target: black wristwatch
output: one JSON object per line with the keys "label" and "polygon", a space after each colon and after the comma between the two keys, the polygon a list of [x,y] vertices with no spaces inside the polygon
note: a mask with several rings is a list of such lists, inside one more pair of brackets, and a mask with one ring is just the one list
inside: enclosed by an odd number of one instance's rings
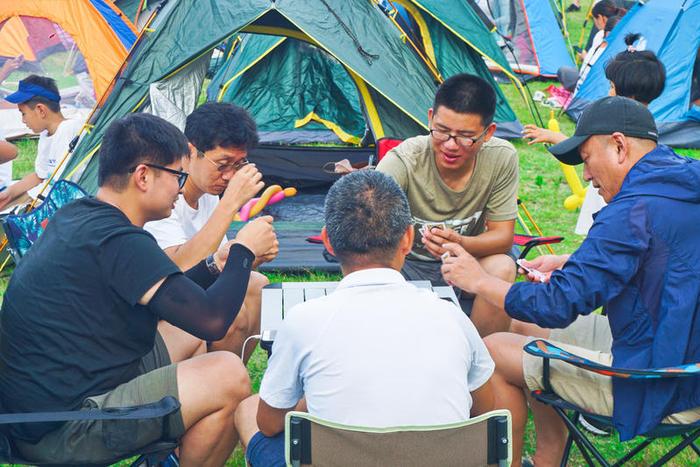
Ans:
{"label": "black wristwatch", "polygon": [[216,262],[214,258],[214,255],[209,255],[205,260],[205,264],[209,272],[213,275],[218,275],[222,272],[221,271]]}

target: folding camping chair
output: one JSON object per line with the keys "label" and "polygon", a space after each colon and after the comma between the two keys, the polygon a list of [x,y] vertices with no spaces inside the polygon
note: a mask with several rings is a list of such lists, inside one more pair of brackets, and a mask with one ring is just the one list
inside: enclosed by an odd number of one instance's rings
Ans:
{"label": "folding camping chair", "polygon": [[[137,428],[136,422],[144,419],[159,418],[173,413],[180,408],[180,403],[174,398],[169,395],[156,402],[133,407],[96,409],[56,412],[14,413],[0,414],[0,426],[7,426],[30,423],[53,422],[64,422],[82,420],[99,420],[117,422],[113,425],[114,429],[109,433],[105,433],[105,443],[112,443],[116,446],[130,438],[130,433],[134,433]],[[157,442],[143,448],[125,457],[115,458],[101,465],[109,465],[122,459],[141,455],[131,466],[136,467],[148,467],[155,466],[169,455],[177,446],[177,440],[170,437],[168,433],[163,433],[162,439],[167,440]],[[0,434],[0,462],[14,463],[34,465],[59,465],[54,463],[38,464],[20,456],[12,439],[3,430]],[[86,464],[74,464],[86,467]],[[167,423],[164,427],[167,431]]]}
{"label": "folding camping chair", "polygon": [[23,257],[45,229],[50,219],[58,209],[74,200],[89,196],[78,184],[65,180],[59,180],[53,186],[41,204],[30,212],[15,214],[10,214],[0,219],[0,223],[7,237],[7,246],[13,258],[16,264]]}
{"label": "folding camping chair", "polygon": [[328,467],[349,465],[360,466],[395,465],[406,467],[435,465],[469,467],[497,466],[504,467],[510,464],[512,457],[511,413],[506,410],[495,410],[466,421],[447,425],[419,427],[369,428],[342,425],[322,420],[306,413],[290,412],[286,415],[285,428],[285,456],[287,464],[294,467],[320,465]]}
{"label": "folding camping chair", "polygon": [[543,358],[543,378],[544,390],[532,392],[532,396],[538,401],[551,407],[565,423],[569,432],[565,450],[561,462],[562,467],[568,464],[572,445],[576,443],[588,466],[597,466],[594,460],[603,467],[622,465],[658,439],[681,435],[682,440],[669,450],[653,464],[654,467],[664,465],[688,446],[700,457],[700,448],[695,442],[700,436],[700,421],[687,425],[661,424],[650,432],[643,435],[646,439],[627,453],[624,457],[612,463],[608,462],[601,453],[590,441],[576,423],[580,415],[600,426],[613,428],[612,418],[590,413],[558,396],[552,388],[549,380],[550,370],[550,360],[554,359],[563,361],[586,370],[613,377],[632,379],[674,378],[683,377],[700,377],[700,363],[667,368],[638,370],[609,367],[572,354],[541,339],[536,339],[527,344],[523,349],[529,354]]}

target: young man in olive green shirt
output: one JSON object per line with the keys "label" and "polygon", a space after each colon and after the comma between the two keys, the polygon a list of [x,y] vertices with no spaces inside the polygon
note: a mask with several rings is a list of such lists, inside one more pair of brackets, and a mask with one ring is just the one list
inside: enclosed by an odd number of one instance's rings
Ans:
{"label": "young man in olive green shirt", "polygon": [[[518,162],[516,151],[509,142],[493,137],[496,127],[493,121],[496,103],[496,94],[487,82],[475,76],[461,74],[449,78],[438,89],[433,107],[428,111],[430,135],[410,138],[389,152],[376,169],[393,176],[407,194],[416,231],[416,240],[402,272],[408,280],[430,280],[434,283],[443,283],[440,269],[444,243],[457,242],[478,259],[482,266],[492,274],[511,282],[515,279],[516,267],[510,253],[517,214]],[[460,300],[465,311],[471,310],[470,317],[482,336],[509,329],[510,319],[504,311],[479,298],[463,296]]]}

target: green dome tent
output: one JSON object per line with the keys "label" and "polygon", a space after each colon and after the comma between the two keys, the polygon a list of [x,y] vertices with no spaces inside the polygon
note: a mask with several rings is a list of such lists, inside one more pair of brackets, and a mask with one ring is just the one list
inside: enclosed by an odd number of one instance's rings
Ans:
{"label": "green dome tent", "polygon": [[[110,122],[130,112],[145,111],[155,113],[183,126],[185,118],[195,107],[209,62],[211,52],[217,45],[241,32],[291,37],[313,45],[337,61],[349,75],[356,89],[367,126],[375,139],[385,136],[404,136],[427,132],[427,110],[431,105],[436,85],[435,77],[417,54],[406,45],[404,35],[375,3],[365,0],[215,0],[204,2],[180,0],[166,3],[135,46],[111,93],[91,119],[92,131],[81,140],[63,174],[76,181],[90,192],[96,191],[96,177],[99,158],[93,156],[98,153],[101,137]],[[333,157],[340,160],[344,157],[342,150]],[[315,166],[318,173],[322,164],[320,160]]]}

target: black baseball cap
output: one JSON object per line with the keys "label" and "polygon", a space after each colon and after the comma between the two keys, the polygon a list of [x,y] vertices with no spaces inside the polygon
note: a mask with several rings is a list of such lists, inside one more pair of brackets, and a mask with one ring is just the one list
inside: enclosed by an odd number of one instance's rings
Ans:
{"label": "black baseball cap", "polygon": [[616,132],[620,132],[626,136],[658,141],[658,131],[652,113],[642,104],[629,98],[617,96],[611,96],[596,101],[587,106],[582,113],[576,125],[575,135],[560,143],[547,148],[560,162],[570,165],[577,165],[583,163],[578,148],[592,135],[609,135]]}

